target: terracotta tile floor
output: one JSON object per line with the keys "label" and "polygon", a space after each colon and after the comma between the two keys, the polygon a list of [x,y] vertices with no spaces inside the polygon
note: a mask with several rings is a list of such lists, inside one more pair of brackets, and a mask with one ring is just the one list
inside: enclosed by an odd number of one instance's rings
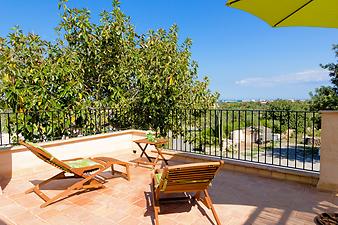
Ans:
{"label": "terracotta tile floor", "polygon": [[[50,224],[60,225],[91,224],[99,225],[110,224],[119,224],[134,225],[153,224],[153,213],[150,203],[150,169],[141,167],[131,167],[131,182],[119,177],[111,178],[106,184],[106,188],[98,190],[74,195],[45,208],[38,208],[44,202],[33,193],[27,195],[23,192],[37,182],[55,174],[57,170],[50,167],[46,167],[50,170],[23,177],[12,179],[4,189],[4,194],[0,196],[0,224],[25,224],[29,225]],[[313,219],[316,214],[326,211],[338,211],[338,199],[333,194],[320,192],[311,186],[265,178],[231,171],[222,170],[215,179],[209,191],[213,199],[214,205],[223,224],[277,224],[303,225],[314,224]],[[202,204],[196,203],[192,205],[187,203],[167,204],[161,207],[160,224],[187,225],[214,224],[212,213]],[[47,194],[51,195],[59,192],[68,184],[63,181],[57,181],[45,187]],[[112,154],[113,157],[128,161],[137,158],[136,154],[130,154],[116,155]],[[171,158],[170,163],[175,164],[183,162]]]}

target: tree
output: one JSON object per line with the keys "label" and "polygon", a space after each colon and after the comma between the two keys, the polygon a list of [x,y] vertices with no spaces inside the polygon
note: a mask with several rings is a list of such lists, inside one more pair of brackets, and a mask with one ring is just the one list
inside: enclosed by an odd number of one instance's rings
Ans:
{"label": "tree", "polygon": [[[53,122],[53,115],[49,112],[56,109],[59,115],[67,116],[68,127],[86,126],[87,107],[103,108],[107,107],[117,109],[120,114],[128,116],[117,117],[110,113],[104,114],[104,121],[109,119],[121,127],[134,123],[135,127],[144,129],[153,128],[164,134],[169,129],[172,111],[179,112],[187,107],[205,109],[215,104],[218,97],[218,93],[213,93],[208,89],[209,79],[198,80],[197,71],[197,63],[191,59],[191,39],[186,39],[183,44],[179,44],[177,25],[172,26],[168,31],[161,29],[157,31],[150,31],[145,34],[137,34],[129,18],[121,11],[119,1],[115,0],[111,3],[113,8],[110,12],[105,11],[101,13],[101,21],[97,24],[90,21],[90,12],[86,9],[69,8],[66,0],[61,0],[58,5],[61,12],[61,20],[57,28],[60,36],[53,42],[42,40],[40,36],[30,33],[26,35],[18,28],[7,37],[0,40],[0,101],[2,108],[19,112],[34,112],[27,117],[18,118],[30,124],[29,136],[33,133],[35,137],[48,136],[55,129],[59,130],[60,135],[71,133]],[[28,133],[24,128],[20,128],[14,132]],[[103,112],[99,108],[98,113]]]}
{"label": "tree", "polygon": [[315,89],[315,93],[310,92],[311,99],[310,102],[310,109],[313,110],[333,110],[338,109],[338,96],[336,91],[333,87],[327,86],[322,86],[320,87]]}
{"label": "tree", "polygon": [[1,81],[0,90],[2,94],[1,99],[1,105],[2,109],[11,109],[16,112],[56,110],[63,108],[68,108],[73,109],[79,106],[83,103],[82,94],[82,87],[83,81],[73,74],[77,67],[70,60],[73,54],[66,49],[43,40],[38,35],[30,33],[26,35],[17,27],[9,36],[8,39],[2,39],[0,45],[0,73]]}
{"label": "tree", "polygon": [[[321,64],[321,67],[328,70],[329,71],[329,75],[331,79],[332,86],[322,86],[316,89],[314,93],[310,92],[311,101],[310,102],[310,109],[315,110],[331,110],[338,109],[338,60],[337,63],[331,63],[324,65]],[[336,58],[338,59],[338,45],[334,45],[333,50],[335,53]]]}
{"label": "tree", "polygon": [[142,36],[138,42],[139,48],[137,52],[138,56],[138,70],[134,71],[138,82],[135,97],[131,100],[137,112],[141,115],[142,120],[138,120],[144,124],[149,124],[154,128],[159,128],[162,135],[167,130],[172,122],[170,119],[171,112],[174,111],[176,115],[180,115],[182,111],[187,108],[198,109],[206,109],[213,105],[216,101],[218,95],[210,92],[207,88],[209,82],[207,78],[202,81],[197,80],[197,63],[191,60],[191,54],[190,49],[192,40],[188,39],[181,45],[178,44],[178,27],[175,25],[170,28],[169,33],[162,29],[156,32],[151,31],[146,35]]}
{"label": "tree", "polygon": [[333,45],[333,48],[332,48],[335,53],[335,57],[337,58],[337,63],[330,63],[325,65],[321,65],[321,67],[328,70],[329,71],[329,75],[331,78],[331,82],[333,85],[333,89],[335,92],[337,96],[338,94],[338,45]]}
{"label": "tree", "polygon": [[113,1],[113,9],[111,12],[103,11],[101,14],[101,19],[99,24],[95,24],[90,21],[90,12],[86,9],[68,8],[66,4],[62,5],[63,12],[62,19],[57,30],[65,32],[64,37],[68,44],[68,48],[76,55],[76,60],[73,64],[77,64],[80,71],[78,76],[83,77],[84,85],[84,90],[90,94],[88,104],[92,106],[107,107],[113,107],[126,109],[129,105],[129,99],[133,98],[133,92],[131,91],[135,81],[134,73],[137,68],[135,60],[137,56],[136,39],[136,34],[129,18],[123,14],[119,7],[119,1]]}
{"label": "tree", "polygon": [[90,92],[92,105],[115,107],[124,111],[137,113],[136,125],[145,129],[151,128],[158,129],[163,135],[169,126],[171,111],[184,109],[188,107],[193,108],[207,108],[214,104],[218,97],[217,93],[213,94],[208,89],[209,82],[207,78],[202,81],[197,80],[197,63],[191,60],[191,40],[187,38],[182,45],[178,45],[178,28],[174,24],[168,32],[163,29],[148,32],[140,35],[136,34],[129,18],[121,12],[118,1],[113,1],[113,11],[101,13],[101,24],[97,25],[90,23],[90,15],[88,10],[69,9],[67,5],[63,7],[64,13],[59,28],[66,33],[65,38],[68,42],[70,47],[78,56],[80,62],[79,67],[83,72],[83,77],[85,89]]}

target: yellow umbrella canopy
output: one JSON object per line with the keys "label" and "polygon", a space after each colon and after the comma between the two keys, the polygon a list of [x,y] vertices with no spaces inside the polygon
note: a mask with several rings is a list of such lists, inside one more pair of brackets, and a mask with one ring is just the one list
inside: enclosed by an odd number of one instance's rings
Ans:
{"label": "yellow umbrella canopy", "polygon": [[338,28],[338,0],[229,0],[226,4],[227,6],[239,9],[250,13],[260,18],[273,27],[298,26],[324,27],[333,28]]}

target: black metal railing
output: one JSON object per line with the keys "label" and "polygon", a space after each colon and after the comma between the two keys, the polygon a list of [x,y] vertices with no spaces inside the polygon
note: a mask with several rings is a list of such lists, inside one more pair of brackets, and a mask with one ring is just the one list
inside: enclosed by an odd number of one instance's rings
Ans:
{"label": "black metal railing", "polygon": [[168,149],[217,157],[250,162],[317,172],[319,171],[320,131],[320,116],[318,112],[300,111],[280,111],[258,110],[185,110],[183,111],[173,111],[168,135],[169,141]]}
{"label": "black metal railing", "polygon": [[121,130],[132,128],[134,119],[133,114],[120,110],[122,109],[98,108],[86,108],[88,109],[76,110],[39,111],[31,112],[4,112],[0,113],[0,146],[14,145],[18,143],[18,139],[22,137],[28,140],[35,141],[45,141],[62,139],[66,139],[72,137],[84,136]]}
{"label": "black metal railing", "polygon": [[[236,160],[317,172],[319,171],[320,147],[320,116],[319,112],[299,111],[238,110],[187,110],[172,110],[166,131],[169,143],[166,147],[173,150]],[[144,117],[127,110],[104,108],[89,108],[80,110],[65,110],[34,112],[0,112],[0,147],[17,144],[20,137],[36,142],[53,140],[104,133],[133,128],[146,130],[148,121]]]}

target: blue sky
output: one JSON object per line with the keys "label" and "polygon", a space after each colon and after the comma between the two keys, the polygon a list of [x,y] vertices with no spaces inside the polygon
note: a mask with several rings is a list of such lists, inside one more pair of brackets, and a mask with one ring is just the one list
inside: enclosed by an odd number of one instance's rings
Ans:
{"label": "blue sky", "polygon": [[[145,1],[131,0],[121,0],[121,9],[130,16],[137,32],[143,33],[150,29],[168,28],[174,23],[179,26],[179,34],[182,41],[189,36],[193,41],[193,59],[199,63],[199,77],[206,75],[211,79],[210,88],[211,90],[220,92],[222,99],[270,99],[281,98],[304,99],[309,97],[308,93],[321,85],[326,85],[330,84],[328,73],[320,68],[319,64],[336,61],[332,49],[332,44],[338,44],[338,29],[310,28],[295,27],[291,28],[270,28],[267,24],[253,16],[244,12],[226,7],[224,0],[207,1],[203,0],[149,0]],[[0,36],[6,36],[10,31],[11,27],[18,25],[26,32],[34,32],[49,40],[53,40],[57,36],[53,28],[57,26],[59,19],[59,12],[57,8],[57,0],[17,0],[9,1],[1,0],[0,16]],[[93,20],[98,22],[100,10],[111,10],[111,0],[94,1],[90,0],[70,0],[71,5],[79,7],[86,7],[91,11]]]}

